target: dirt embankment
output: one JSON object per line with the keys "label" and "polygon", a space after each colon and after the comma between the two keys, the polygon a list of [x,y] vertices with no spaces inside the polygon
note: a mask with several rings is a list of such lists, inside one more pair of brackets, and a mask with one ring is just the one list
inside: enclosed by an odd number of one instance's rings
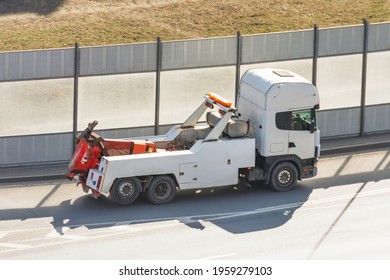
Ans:
{"label": "dirt embankment", "polygon": [[199,0],[17,0],[2,0],[0,4],[0,51],[65,47],[72,46],[76,40],[83,46],[154,41],[158,35],[165,40],[234,35],[239,30],[243,34],[249,34],[313,28],[314,22],[320,27],[361,24],[363,18],[367,18],[371,22],[381,22],[390,20],[390,0],[315,0],[311,1],[297,0],[223,0],[219,1]]}

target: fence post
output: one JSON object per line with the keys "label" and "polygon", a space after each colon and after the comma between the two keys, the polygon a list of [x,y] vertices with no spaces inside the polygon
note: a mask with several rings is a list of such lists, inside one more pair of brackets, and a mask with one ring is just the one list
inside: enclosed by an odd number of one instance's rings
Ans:
{"label": "fence post", "polygon": [[155,135],[159,135],[159,125],[160,105],[160,82],[161,66],[162,62],[161,53],[161,42],[160,37],[157,37],[156,45],[157,47],[156,53],[157,51],[156,66],[156,85],[155,104]]}
{"label": "fence post", "polygon": [[76,148],[76,144],[74,140],[76,138],[77,132],[78,112],[78,80],[80,72],[80,60],[79,47],[77,42],[75,42],[74,69],[74,85],[73,106],[73,139],[72,144],[73,142],[73,152],[74,152]]}
{"label": "fence post", "polygon": [[237,48],[236,67],[236,72],[235,91],[235,107],[236,105],[240,89],[240,79],[241,77],[240,70],[242,58],[242,44],[241,35],[239,31],[237,31]]}
{"label": "fence post", "polygon": [[366,91],[367,69],[367,62],[368,44],[368,40],[369,24],[367,20],[368,19],[363,19],[364,27],[363,47],[362,64],[362,71],[361,92],[361,116],[360,125],[361,123],[360,130],[360,136],[364,136],[365,134],[365,115]]}
{"label": "fence post", "polygon": [[317,64],[319,43],[318,28],[316,24],[314,24],[314,30],[313,28],[314,33],[313,48],[313,53],[312,72],[312,82],[316,87],[317,81]]}

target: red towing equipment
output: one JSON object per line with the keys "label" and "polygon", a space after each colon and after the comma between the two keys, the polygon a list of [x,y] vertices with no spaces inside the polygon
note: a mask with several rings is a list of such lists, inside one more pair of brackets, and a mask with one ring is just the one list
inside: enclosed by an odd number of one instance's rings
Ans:
{"label": "red towing equipment", "polygon": [[[85,192],[88,192],[90,188],[86,184],[89,169],[98,168],[102,156],[114,156],[135,154],[150,153],[156,152],[156,148],[153,142],[149,141],[105,139],[92,131],[98,123],[96,120],[91,123],[89,123],[86,129],[76,137],[75,142],[77,143],[77,147],[72,157],[68,167],[67,176],[68,179],[73,180],[76,176],[77,180],[77,185],[81,184]],[[100,194],[100,193],[91,188],[93,197],[97,198]],[[98,185],[101,182],[97,182]]]}

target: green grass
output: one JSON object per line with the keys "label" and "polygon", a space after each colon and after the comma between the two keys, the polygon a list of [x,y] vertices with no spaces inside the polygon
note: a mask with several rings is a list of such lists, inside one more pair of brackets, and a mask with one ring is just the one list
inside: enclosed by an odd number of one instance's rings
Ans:
{"label": "green grass", "polygon": [[[244,35],[282,31],[310,29],[316,24],[320,28],[361,24],[364,17],[372,23],[390,21],[390,0],[277,0],[227,0],[219,1],[197,0],[36,0],[40,4],[31,6],[33,1],[22,0],[18,1],[5,0],[0,2],[0,51],[70,47],[77,41],[81,46],[119,44],[155,41],[158,35],[163,40],[170,40],[228,36],[235,35],[238,30]],[[20,7],[24,2],[25,8]]]}

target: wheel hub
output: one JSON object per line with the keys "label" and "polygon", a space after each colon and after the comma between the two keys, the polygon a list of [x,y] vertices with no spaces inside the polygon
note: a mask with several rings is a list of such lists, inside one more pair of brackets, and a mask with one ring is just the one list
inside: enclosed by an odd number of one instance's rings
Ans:
{"label": "wheel hub", "polygon": [[291,178],[291,173],[287,170],[283,170],[279,173],[278,178],[279,182],[284,185],[288,184],[290,182]]}
{"label": "wheel hub", "polygon": [[126,183],[121,184],[118,189],[119,189],[119,194],[123,197],[129,197],[135,192],[135,188],[134,185],[128,182],[124,182]]}
{"label": "wheel hub", "polygon": [[160,183],[160,184],[156,186],[155,192],[157,197],[163,198],[167,196],[168,194],[168,188],[166,184],[164,183]]}

